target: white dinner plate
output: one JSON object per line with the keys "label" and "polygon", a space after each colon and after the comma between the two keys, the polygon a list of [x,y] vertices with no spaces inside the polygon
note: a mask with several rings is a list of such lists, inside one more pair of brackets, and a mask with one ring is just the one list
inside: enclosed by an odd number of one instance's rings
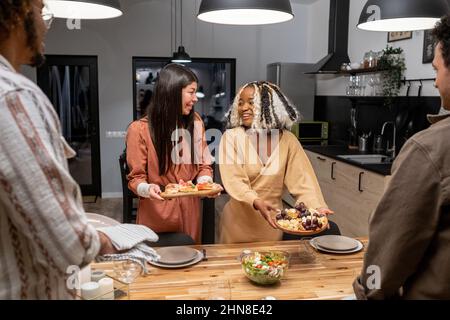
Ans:
{"label": "white dinner plate", "polygon": [[364,246],[361,242],[357,240],[359,244],[358,245],[355,249],[346,251],[339,251],[326,249],[319,246],[315,243],[315,239],[314,238],[310,240],[310,245],[317,250],[324,252],[338,254],[348,254],[355,253],[361,251],[364,247]]}
{"label": "white dinner plate", "polygon": [[186,263],[182,264],[166,264],[158,262],[153,262],[155,261],[148,262],[152,265],[163,268],[182,268],[190,266],[195,264],[199,262],[203,259],[203,255],[200,251],[196,250],[197,252],[197,256],[192,260]]}
{"label": "white dinner plate", "polygon": [[352,238],[347,237],[338,235],[324,235],[326,236],[321,236],[314,238],[315,244],[320,247],[327,250],[338,251],[348,251],[356,249],[359,245],[358,241]]}
{"label": "white dinner plate", "polygon": [[96,229],[104,227],[108,227],[118,225],[121,223],[113,219],[103,215],[92,213],[86,213],[87,218],[89,223],[93,225]]}
{"label": "white dinner plate", "polygon": [[155,249],[158,254],[159,254],[160,258],[158,263],[162,264],[173,265],[178,265],[187,263],[195,259],[197,256],[198,251],[192,248],[183,246],[174,246],[170,247],[164,247]]}

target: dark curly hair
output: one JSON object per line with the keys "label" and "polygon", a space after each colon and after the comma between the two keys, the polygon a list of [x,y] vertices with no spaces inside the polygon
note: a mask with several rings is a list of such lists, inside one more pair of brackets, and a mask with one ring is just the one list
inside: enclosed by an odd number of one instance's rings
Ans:
{"label": "dark curly hair", "polygon": [[442,53],[445,65],[448,69],[450,66],[450,15],[445,15],[447,16],[442,17],[441,21],[438,23],[432,33],[438,43],[441,43]]}
{"label": "dark curly hair", "polygon": [[34,51],[37,51],[37,47],[36,40],[37,36],[35,27],[33,10],[29,9],[32,7],[32,0],[0,0],[0,42],[4,41],[9,38],[11,31],[20,24],[21,20],[27,36],[27,46]]}

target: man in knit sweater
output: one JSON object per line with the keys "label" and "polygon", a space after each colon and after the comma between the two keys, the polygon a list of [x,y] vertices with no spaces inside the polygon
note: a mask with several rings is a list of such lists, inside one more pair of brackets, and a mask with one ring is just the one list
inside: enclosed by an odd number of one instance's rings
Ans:
{"label": "man in knit sweater", "polygon": [[43,0],[0,0],[0,299],[68,299],[73,297],[73,291],[66,287],[67,268],[74,265],[82,267],[90,263],[96,256],[115,252],[110,240],[88,223],[83,207],[79,187],[69,173],[66,157],[67,147],[62,139],[59,119],[53,107],[42,91],[32,82],[18,73],[21,65],[29,64],[36,66],[43,62],[43,42],[50,20],[44,20],[43,10],[44,6]]}

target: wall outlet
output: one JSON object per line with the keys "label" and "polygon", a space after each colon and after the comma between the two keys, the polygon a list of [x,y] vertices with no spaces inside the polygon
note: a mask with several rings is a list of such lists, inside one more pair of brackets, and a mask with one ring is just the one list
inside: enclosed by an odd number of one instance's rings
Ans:
{"label": "wall outlet", "polygon": [[126,131],[106,131],[106,138],[125,138],[126,136]]}

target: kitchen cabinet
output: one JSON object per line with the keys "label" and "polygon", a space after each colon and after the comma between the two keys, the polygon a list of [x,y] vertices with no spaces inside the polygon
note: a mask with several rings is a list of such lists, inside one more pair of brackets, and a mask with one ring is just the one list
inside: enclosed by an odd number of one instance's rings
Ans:
{"label": "kitchen cabinet", "polygon": [[[305,150],[315,172],[321,188],[324,197],[330,209],[335,210],[335,215],[330,216],[330,219],[339,225],[342,235],[353,237],[364,236],[368,236],[369,217],[376,207],[383,194],[386,185],[390,176],[384,176],[350,164],[324,156],[320,154]],[[284,200],[291,205],[295,202],[291,196],[285,193]]]}

